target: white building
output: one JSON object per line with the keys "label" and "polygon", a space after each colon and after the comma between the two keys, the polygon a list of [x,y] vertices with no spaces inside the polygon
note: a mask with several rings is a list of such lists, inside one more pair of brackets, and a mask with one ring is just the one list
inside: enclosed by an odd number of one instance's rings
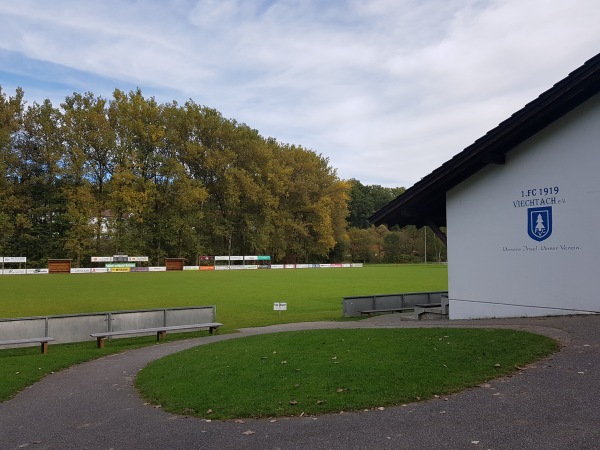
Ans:
{"label": "white building", "polygon": [[442,240],[447,241],[440,228],[447,227],[449,294],[449,315],[450,319],[555,315],[600,312],[600,109],[600,55],[598,55],[419,182],[371,217],[374,224],[430,226]]}

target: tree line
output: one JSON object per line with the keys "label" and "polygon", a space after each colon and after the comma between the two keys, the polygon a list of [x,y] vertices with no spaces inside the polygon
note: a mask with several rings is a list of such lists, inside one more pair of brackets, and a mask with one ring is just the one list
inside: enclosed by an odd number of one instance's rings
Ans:
{"label": "tree line", "polygon": [[[183,257],[191,265],[202,255],[269,255],[277,262],[361,261],[374,262],[373,245],[381,247],[380,256],[388,251],[381,242],[366,244],[371,250],[364,251],[365,232],[380,236],[382,232],[368,225],[367,217],[403,190],[361,185],[357,180],[341,180],[327,158],[303,147],[279,142],[273,138],[265,138],[247,125],[223,117],[217,110],[196,104],[191,99],[181,106],[175,102],[160,104],[153,98],[146,98],[139,89],[128,93],[116,89],[109,100],[90,93],[69,95],[57,108],[49,100],[25,106],[23,90],[17,89],[14,95],[6,95],[0,86],[0,256],[26,256],[31,264],[44,265],[48,258],[72,258],[74,266],[88,265],[91,257],[122,253],[138,256],[149,256],[152,264],[162,264],[165,257]],[[386,234],[401,234],[407,230],[386,230]]]}

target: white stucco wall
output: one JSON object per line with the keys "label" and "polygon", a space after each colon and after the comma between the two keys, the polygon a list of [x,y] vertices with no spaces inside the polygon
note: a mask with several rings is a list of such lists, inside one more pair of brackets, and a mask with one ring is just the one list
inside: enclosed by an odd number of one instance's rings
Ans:
{"label": "white stucco wall", "polygon": [[[600,94],[590,100],[508,153],[505,165],[490,165],[447,193],[447,216],[450,319],[494,317],[508,317],[571,314],[579,312],[600,312]],[[528,207],[551,207],[552,233],[542,241],[533,240],[528,233]],[[547,218],[544,214],[541,225],[545,227]]]}

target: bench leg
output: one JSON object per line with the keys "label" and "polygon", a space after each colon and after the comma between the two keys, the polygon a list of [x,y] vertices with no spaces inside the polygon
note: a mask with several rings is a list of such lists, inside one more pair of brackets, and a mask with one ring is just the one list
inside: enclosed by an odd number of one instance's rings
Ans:
{"label": "bench leg", "polygon": [[41,343],[41,353],[43,354],[47,354],[48,348],[48,342],[46,341],[42,342]]}
{"label": "bench leg", "polygon": [[104,341],[105,337],[97,337],[97,348],[102,349],[104,348]]}
{"label": "bench leg", "polygon": [[209,327],[209,334],[211,334],[212,335],[214,331],[215,334],[219,334],[219,327]]}
{"label": "bench leg", "polygon": [[166,336],[166,331],[158,331],[157,334],[157,341],[162,340],[160,339],[164,340]]}

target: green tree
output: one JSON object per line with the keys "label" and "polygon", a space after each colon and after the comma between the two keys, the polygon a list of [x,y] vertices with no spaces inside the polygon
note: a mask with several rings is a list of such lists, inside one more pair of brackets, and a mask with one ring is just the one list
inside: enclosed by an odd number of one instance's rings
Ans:
{"label": "green tree", "polygon": [[185,154],[188,141],[187,117],[184,109],[175,103],[163,106],[162,115],[166,131],[165,140],[165,163],[162,170],[167,180],[163,186],[163,195],[166,201],[164,208],[167,213],[165,223],[166,236],[165,247],[169,255],[186,258],[190,262],[196,261],[202,250],[201,242],[199,238],[201,231],[202,206],[208,198],[208,194],[201,181],[193,178],[189,168],[185,165],[183,155]]}
{"label": "green tree", "polygon": [[364,185],[358,180],[352,179],[351,182],[349,209],[349,214],[348,218],[349,226],[359,228],[368,228],[370,225],[367,217],[369,217],[406,190],[402,187],[394,188],[388,188],[377,185]]}
{"label": "green tree", "polygon": [[35,103],[27,109],[23,117],[22,129],[14,141],[19,155],[18,174],[20,181],[18,188],[19,192],[20,222],[24,232],[20,237],[21,243],[31,264],[39,266],[44,265],[48,257],[65,257],[63,237],[68,228],[65,218],[66,201],[62,184],[63,172],[63,141],[61,128],[61,113],[47,99],[42,105]]}
{"label": "green tree", "polygon": [[[169,251],[164,248],[165,223],[168,219],[169,210],[163,207],[169,203],[163,193],[170,182],[169,175],[164,170],[167,164],[165,152],[165,126],[162,115],[162,107],[152,98],[146,100],[139,89],[128,94],[116,89],[109,107],[109,119],[115,134],[116,143],[114,177],[116,181],[111,188],[111,206],[115,208],[109,220],[109,229],[118,232],[118,251],[130,253],[139,251],[150,257],[154,264],[160,264]],[[124,188],[125,192],[115,193],[116,188]]]}
{"label": "green tree", "polygon": [[65,233],[65,243],[64,247],[67,253],[68,257],[74,259],[74,267],[81,267],[83,262],[89,262],[88,257],[92,254],[95,247],[95,231],[96,227],[90,219],[95,208],[96,203],[90,186],[87,182],[83,182],[70,188],[67,192],[67,208],[65,216],[69,224],[69,228]]}
{"label": "green tree", "polygon": [[407,262],[405,258],[406,254],[403,248],[403,242],[402,238],[401,233],[392,231],[384,237],[383,245],[383,249],[384,255],[383,261],[387,263],[398,263]]}
{"label": "green tree", "polygon": [[[81,194],[84,185],[90,190],[91,196],[86,195],[86,201],[76,203],[80,206],[91,209],[88,211],[80,211],[81,216],[88,215],[88,220],[92,220],[95,240],[94,249],[96,253],[101,253],[102,227],[107,198],[106,185],[112,175],[114,163],[115,135],[108,119],[106,108],[106,100],[89,93],[82,95],[75,92],[72,96],[68,97],[62,105],[64,112],[64,126],[65,138],[68,150],[71,155],[71,168],[79,173],[72,173],[75,190]],[[78,220],[72,225],[82,226]]]}
{"label": "green tree", "polygon": [[315,153],[296,146],[284,146],[278,151],[279,158],[287,169],[282,173],[285,177],[281,193],[274,231],[275,242],[284,243],[286,260],[304,262],[326,259],[336,243],[345,239],[348,195],[349,186],[339,178],[327,159]]}
{"label": "green tree", "polygon": [[23,92],[20,88],[16,90],[15,95],[7,97],[0,85],[0,253],[16,255],[21,255],[21,250],[16,233],[21,226],[17,223],[17,213],[20,207],[20,202],[16,190],[19,182],[18,173],[19,156],[14,146],[14,140],[21,128],[24,107]]}
{"label": "green tree", "polygon": [[377,227],[372,226],[367,229],[353,228],[349,229],[350,250],[353,262],[374,263],[379,263],[383,261],[384,257],[384,245],[385,237],[390,233],[385,225]]}
{"label": "green tree", "polygon": [[120,252],[150,256],[152,264],[162,264],[164,256],[180,256],[192,262],[201,254],[271,254],[276,262],[285,260],[308,262],[350,258],[347,222],[350,184],[339,178],[327,159],[313,151],[263,138],[258,131],[223,116],[216,110],[198,105],[191,100],[181,107],[177,103],[159,104],[152,98],[145,98],[139,89],[128,93],[116,89],[110,102],[91,93],[69,95],[57,110],[47,101],[24,110],[21,91],[9,99],[0,90],[0,191],[0,250],[16,254],[23,252],[38,263],[48,256],[74,258],[75,265],[86,264],[90,256]]}

